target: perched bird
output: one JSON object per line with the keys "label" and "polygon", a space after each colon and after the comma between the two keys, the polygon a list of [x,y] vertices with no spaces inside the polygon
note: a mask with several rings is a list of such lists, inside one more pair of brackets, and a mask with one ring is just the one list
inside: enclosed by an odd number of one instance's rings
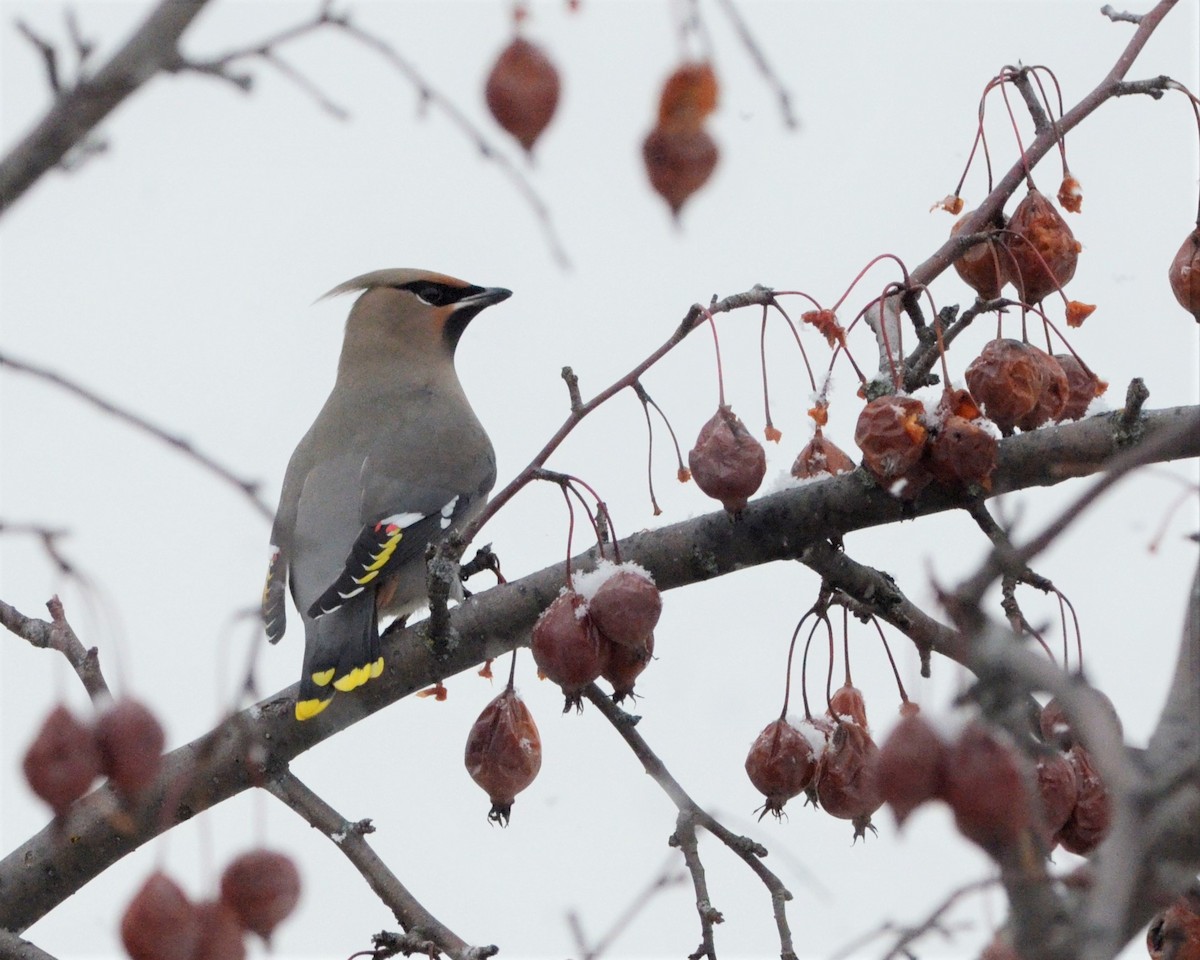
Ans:
{"label": "perched bird", "polygon": [[480,512],[497,476],[493,449],[462,388],[453,364],[456,346],[468,323],[482,310],[511,296],[509,289],[478,287],[445,275],[412,269],[390,269],[364,274],[335,287],[325,297],[362,290],[348,317],[335,385],[318,416],[293,453],[286,472],[272,534],[271,556],[263,600],[263,619],[271,643],[284,635],[287,584],[305,627],[305,653],[295,716],[302,721],[322,712],[337,691],[348,692],[380,674],[383,667],[377,622],[381,616],[404,616],[426,603],[426,546],[442,539]]}

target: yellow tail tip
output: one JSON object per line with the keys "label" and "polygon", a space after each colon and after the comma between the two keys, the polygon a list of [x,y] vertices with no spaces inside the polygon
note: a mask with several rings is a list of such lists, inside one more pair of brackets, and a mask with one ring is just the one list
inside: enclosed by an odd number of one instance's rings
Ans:
{"label": "yellow tail tip", "polygon": [[323,700],[319,699],[311,699],[296,702],[295,709],[295,716],[298,721],[304,721],[310,719],[323,711],[331,701],[332,697]]}

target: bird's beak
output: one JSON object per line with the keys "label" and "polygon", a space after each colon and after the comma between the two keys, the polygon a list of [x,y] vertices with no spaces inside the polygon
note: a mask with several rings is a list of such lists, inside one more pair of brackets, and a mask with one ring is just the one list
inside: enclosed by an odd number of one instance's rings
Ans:
{"label": "bird's beak", "polygon": [[470,307],[477,312],[488,306],[504,301],[512,295],[511,291],[505,288],[495,287],[493,288],[481,288],[478,292],[463,298],[457,302],[457,308]]}

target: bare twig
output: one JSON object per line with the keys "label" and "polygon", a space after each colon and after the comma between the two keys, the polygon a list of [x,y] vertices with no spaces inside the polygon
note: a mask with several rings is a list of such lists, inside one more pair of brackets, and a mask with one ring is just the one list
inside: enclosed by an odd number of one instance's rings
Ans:
{"label": "bare twig", "polygon": [[17,30],[33,45],[42,58],[47,77],[47,81],[51,90],[56,96],[61,94],[63,90],[63,85],[59,74],[57,52],[53,45],[37,34],[23,20],[17,20],[15,25]]}
{"label": "bare twig", "polygon": [[740,40],[765,81],[770,86],[777,98],[785,126],[791,129],[798,129],[799,122],[793,110],[790,93],[770,65],[733,0],[718,0],[719,4],[726,14]]}
{"label": "bare twig", "polygon": [[0,365],[41,379],[83,400],[107,414],[119,419],[169,445],[194,461],[206,470],[238,489],[267,521],[273,517],[273,511],[258,496],[258,483],[241,478],[212,458],[194,448],[189,441],[150,422],[143,417],[104,398],[92,391],[56,372],[24,361],[18,361],[9,355],[0,353]]}
{"label": "bare twig", "polygon": [[[746,863],[765,885],[770,895],[781,947],[781,960],[796,960],[784,904],[793,897],[777,876],[761,862],[767,851],[760,845],[748,838],[734,834],[696,804],[636,730],[629,715],[607,697],[593,682],[583,690],[584,696],[595,705],[629,746],[646,771],[678,808],[680,819],[677,825],[677,838],[680,824],[692,832],[698,825],[711,833]],[[701,895],[702,887],[697,885],[698,909],[701,915],[702,929],[707,922],[710,936],[706,942],[711,943],[711,927],[713,910],[706,894]],[[696,869],[692,868],[693,881],[698,884]]]}
{"label": "bare twig", "polygon": [[1111,4],[1105,4],[1100,10],[1101,14],[1107,17],[1114,22],[1128,22],[1136,25],[1141,23],[1144,15],[1127,12],[1123,12],[1117,11]]}
{"label": "bare twig", "polygon": [[0,161],[0,217],[44,174],[59,165],[70,152],[88,139],[90,134],[117,106],[134,93],[177,55],[177,42],[209,0],[192,0],[184,4],[173,0],[161,0],[121,49],[92,78],[83,80],[57,98],[35,128]]}
{"label": "bare twig", "polygon": [[0,623],[13,634],[26,640],[35,647],[55,650],[63,654],[79,678],[92,701],[97,705],[111,700],[111,694],[100,668],[97,648],[85,648],[67,620],[60,599],[56,596],[46,603],[52,617],[49,622],[28,617],[6,602],[0,600]]}
{"label": "bare twig", "polygon": [[286,768],[266,783],[266,789],[329,838],[351,862],[407,932],[430,942],[454,960],[481,960],[499,952],[496,946],[474,947],[467,944],[432,915],[408,890],[368,844],[364,836],[373,830],[369,821],[352,822],[345,819]]}
{"label": "bare twig", "polygon": [[520,473],[502,489],[493,495],[486,508],[461,532],[464,542],[470,542],[486,522],[518,492],[531,481],[556,449],[585,417],[610,398],[626,388],[638,390],[641,376],[679,344],[707,315],[727,312],[751,305],[770,305],[774,296],[772,289],[756,284],[749,290],[718,300],[714,297],[708,308],[694,303],[679,325],[666,342],[630,371],[585,403],[576,404],[574,395],[570,413],[558,430]]}
{"label": "bare twig", "polygon": [[564,268],[569,266],[569,259],[554,226],[549,209],[527,178],[509,158],[494,147],[483,134],[455,104],[429,84],[415,67],[390,44],[357,26],[348,17],[328,14],[328,22],[368,48],[374,50],[416,89],[423,105],[431,105],[443,113],[476,147],[482,156],[496,164],[533,211],[554,258]]}
{"label": "bare twig", "polygon": [[684,874],[670,869],[668,863],[629,903],[625,910],[616,918],[605,933],[589,946],[578,914],[574,911],[568,912],[567,921],[574,936],[581,960],[596,960],[606,954],[619,936],[648,905],[659,892],[679,884],[686,879]]}

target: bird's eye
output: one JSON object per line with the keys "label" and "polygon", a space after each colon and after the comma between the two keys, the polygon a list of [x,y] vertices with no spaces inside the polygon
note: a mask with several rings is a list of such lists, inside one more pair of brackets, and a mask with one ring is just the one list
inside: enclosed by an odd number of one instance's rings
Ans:
{"label": "bird's eye", "polygon": [[419,298],[428,305],[435,306],[443,305],[446,301],[446,292],[444,288],[434,285],[427,285],[419,288],[414,291]]}

